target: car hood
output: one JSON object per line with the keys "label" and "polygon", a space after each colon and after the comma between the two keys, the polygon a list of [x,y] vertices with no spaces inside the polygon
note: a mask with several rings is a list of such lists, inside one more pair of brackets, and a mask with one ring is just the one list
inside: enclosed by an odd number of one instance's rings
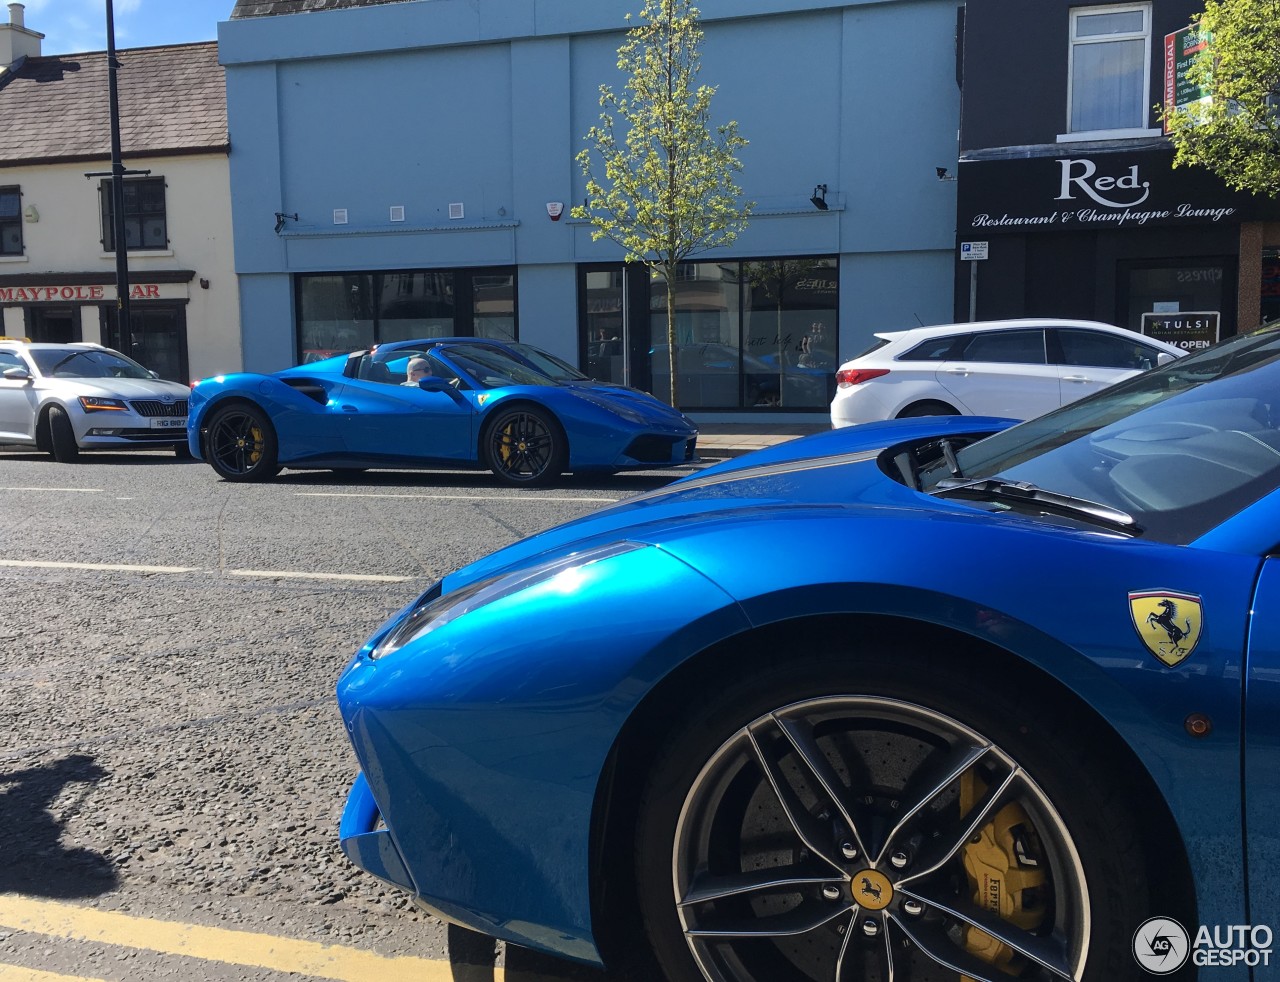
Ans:
{"label": "car hood", "polygon": [[833,507],[883,513],[885,508],[917,512],[975,512],[960,502],[929,498],[885,475],[877,461],[883,448],[907,441],[945,435],[989,434],[1013,426],[1014,420],[967,416],[897,420],[835,430],[797,439],[732,460],[518,542],[448,576],[444,585],[447,591],[504,571],[594,546],[604,541],[623,539],[659,544],[670,537],[687,535],[694,524],[742,519],[765,520],[769,511],[794,513],[806,509],[829,512]]}
{"label": "car hood", "polygon": [[79,395],[131,399],[163,399],[167,396],[172,401],[186,400],[189,395],[189,387],[179,383],[161,380],[117,378],[60,378],[41,380],[40,388],[54,391]]}

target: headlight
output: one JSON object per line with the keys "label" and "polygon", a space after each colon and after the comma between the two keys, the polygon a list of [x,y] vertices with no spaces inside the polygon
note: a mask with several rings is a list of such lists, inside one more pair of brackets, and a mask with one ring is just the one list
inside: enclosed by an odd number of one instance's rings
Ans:
{"label": "headlight", "polygon": [[123,400],[107,398],[81,396],[78,401],[85,412],[109,411],[127,411],[128,407]]}
{"label": "headlight", "polygon": [[642,424],[646,422],[646,417],[636,408],[619,399],[609,399],[598,394],[589,392],[580,392],[580,396],[586,401],[633,423]]}
{"label": "headlight", "polygon": [[643,548],[645,544],[632,542],[617,542],[479,581],[442,596],[433,591],[428,592],[402,621],[371,651],[369,657],[375,660],[391,654],[410,643],[472,611],[498,600],[547,581],[562,578],[566,589],[575,588],[581,570],[597,562]]}

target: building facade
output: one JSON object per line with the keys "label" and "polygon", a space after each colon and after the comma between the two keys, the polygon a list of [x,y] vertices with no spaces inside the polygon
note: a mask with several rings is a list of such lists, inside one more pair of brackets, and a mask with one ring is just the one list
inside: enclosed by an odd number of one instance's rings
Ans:
{"label": "building facade", "polygon": [[1176,101],[1180,74],[1199,41],[1188,28],[1203,5],[1192,0],[1093,3],[1068,0],[967,0],[963,36],[963,83],[957,231],[960,248],[955,309],[958,319],[1044,315],[1100,319],[1195,349],[1280,315],[1280,209],[1275,202],[1232,191],[1203,167],[1173,167],[1173,147],[1162,132],[1158,106]]}
{"label": "building facade", "polygon": [[[585,179],[574,159],[599,116],[599,85],[626,82],[615,64],[633,2],[528,0],[476,4],[460,0],[330,0],[322,5],[242,0],[218,34],[227,80],[234,220],[245,368],[270,371],[342,350],[399,338],[462,335],[516,338],[548,349],[596,376],[663,392],[667,384],[666,287],[568,212],[585,198]],[[686,410],[756,418],[760,413],[825,415],[834,365],[865,347],[874,331],[949,319],[953,295],[955,186],[937,179],[936,167],[955,162],[958,109],[955,0],[754,0],[711,0],[703,4],[702,82],[716,87],[714,122],[735,121],[750,144],[741,154],[744,197],[757,203],[748,227],[731,246],[695,258],[682,269],[676,293],[681,401]]]}
{"label": "building facade", "polygon": [[124,209],[132,330],[123,333],[118,325],[116,260],[110,179],[110,122],[106,52],[40,56],[41,35],[25,26],[22,4],[9,4],[9,22],[0,26],[0,255],[0,334],[44,341],[96,341],[124,351],[164,377],[178,382],[241,367],[238,296],[232,249],[225,85],[214,42],[117,51],[122,153],[125,168]]}

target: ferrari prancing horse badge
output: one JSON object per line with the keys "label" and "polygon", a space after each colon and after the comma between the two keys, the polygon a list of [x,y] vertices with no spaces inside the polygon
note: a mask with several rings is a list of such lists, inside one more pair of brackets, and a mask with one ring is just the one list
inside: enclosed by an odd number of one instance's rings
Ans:
{"label": "ferrari prancing horse badge", "polygon": [[1133,624],[1144,645],[1160,662],[1170,667],[1178,665],[1192,653],[1201,637],[1203,625],[1203,613],[1201,597],[1194,595],[1165,591],[1137,591],[1129,593],[1129,606]]}

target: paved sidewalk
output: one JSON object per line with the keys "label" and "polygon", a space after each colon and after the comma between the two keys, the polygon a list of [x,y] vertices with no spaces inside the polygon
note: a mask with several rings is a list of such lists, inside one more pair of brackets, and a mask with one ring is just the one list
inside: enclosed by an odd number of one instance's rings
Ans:
{"label": "paved sidewalk", "polygon": [[829,424],[723,424],[696,421],[699,428],[698,453],[710,456],[737,456],[759,449],[830,429]]}

